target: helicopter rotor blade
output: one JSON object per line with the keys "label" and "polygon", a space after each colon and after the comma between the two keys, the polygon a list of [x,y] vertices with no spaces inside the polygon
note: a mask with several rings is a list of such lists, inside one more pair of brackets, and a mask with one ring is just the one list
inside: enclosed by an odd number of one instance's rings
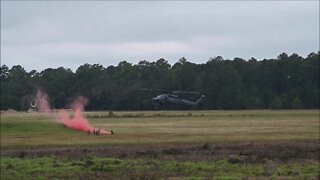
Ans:
{"label": "helicopter rotor blade", "polygon": [[148,91],[157,92],[161,92],[171,94],[193,94],[200,95],[201,93],[197,91],[181,91],[175,90],[173,91],[160,89],[146,88],[142,88],[139,90],[144,91]]}
{"label": "helicopter rotor blade", "polygon": [[30,104],[30,105],[32,108],[36,108],[37,106],[37,99],[33,100]]}
{"label": "helicopter rotor blade", "polygon": [[143,91],[147,91],[160,92],[168,92],[170,91],[159,89],[146,88],[142,88],[139,90]]}
{"label": "helicopter rotor blade", "polygon": [[202,94],[200,92],[194,91],[172,91],[173,94]]}

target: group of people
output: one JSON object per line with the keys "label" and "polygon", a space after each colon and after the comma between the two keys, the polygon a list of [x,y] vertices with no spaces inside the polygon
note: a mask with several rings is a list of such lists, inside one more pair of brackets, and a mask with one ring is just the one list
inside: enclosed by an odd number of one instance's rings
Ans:
{"label": "group of people", "polygon": [[[96,135],[100,135],[100,129],[93,129],[93,134]],[[90,130],[88,130],[87,133],[90,134],[91,134]]]}
{"label": "group of people", "polygon": [[[100,129],[96,129],[94,128],[92,133],[95,135],[100,135]],[[88,130],[87,133],[90,134],[91,134],[90,130]],[[115,133],[111,130],[109,134],[111,133],[111,134]],[[102,134],[104,134],[103,132]]]}

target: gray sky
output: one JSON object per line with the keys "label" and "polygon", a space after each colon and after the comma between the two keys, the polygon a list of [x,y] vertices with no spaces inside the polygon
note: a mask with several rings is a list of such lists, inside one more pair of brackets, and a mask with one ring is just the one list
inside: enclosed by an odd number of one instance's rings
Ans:
{"label": "gray sky", "polygon": [[56,68],[61,66],[75,70],[81,65],[88,63],[92,64],[97,63],[106,67],[110,65],[117,65],[120,61],[125,60],[135,64],[141,60],[154,61],[164,57],[172,65],[184,56],[187,60],[197,63],[205,63],[210,57],[221,56],[226,59],[232,59],[237,56],[246,59],[253,57],[258,59],[269,58],[276,58],[281,52],[296,53],[304,57],[310,53],[319,51],[319,1],[259,1],[203,1],[199,2],[195,1],[106,1],[49,1],[45,2],[37,1],[1,1],[1,64],[5,64],[11,68],[14,65],[20,65],[28,71],[33,69],[40,71],[49,68]]}

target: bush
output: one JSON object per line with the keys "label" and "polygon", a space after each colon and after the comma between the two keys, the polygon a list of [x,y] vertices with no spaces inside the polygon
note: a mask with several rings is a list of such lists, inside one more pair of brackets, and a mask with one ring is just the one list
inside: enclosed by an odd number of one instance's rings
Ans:
{"label": "bush", "polygon": [[271,103],[269,107],[272,109],[281,109],[282,107],[282,100],[279,98],[278,97],[274,98],[271,102]]}

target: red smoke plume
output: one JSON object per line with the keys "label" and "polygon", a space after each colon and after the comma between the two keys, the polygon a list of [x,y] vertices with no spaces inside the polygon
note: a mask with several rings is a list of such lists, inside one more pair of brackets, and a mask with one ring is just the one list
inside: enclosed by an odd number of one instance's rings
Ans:
{"label": "red smoke plume", "polygon": [[82,97],[78,97],[71,105],[71,106],[75,113],[73,118],[70,118],[67,113],[68,112],[62,111],[59,114],[59,121],[63,123],[66,127],[77,130],[88,132],[90,133],[99,132],[99,134],[108,135],[108,134],[112,134],[111,132],[103,129],[96,129],[91,126],[89,122],[83,115],[84,106],[86,105],[88,101],[86,98]]}
{"label": "red smoke plume", "polygon": [[51,111],[51,109],[49,103],[48,104],[49,99],[46,93],[45,94],[42,90],[38,89],[36,94],[36,98],[37,100],[35,106],[37,103],[37,105],[39,109],[39,111],[43,112],[47,112]]}
{"label": "red smoke plume", "polygon": [[[89,100],[83,97],[78,97],[71,105],[71,107],[74,111],[74,117],[70,118],[68,113],[67,112],[63,110],[59,112],[58,121],[59,123],[63,123],[66,127],[77,130],[91,133],[98,132],[101,134],[107,135],[108,134],[112,134],[111,132],[103,129],[97,129],[92,127],[89,122],[83,115],[84,106],[87,104],[88,101]],[[39,90],[37,92],[37,103],[41,112],[50,112],[51,110],[50,106],[48,102],[48,96],[43,91]]]}
{"label": "red smoke plume", "polygon": [[87,119],[84,117],[82,112],[86,103],[87,103],[87,99],[86,99],[82,97],[78,97],[71,105],[71,106],[75,113],[73,118],[70,118],[67,112],[63,111],[59,112],[59,121],[69,128],[82,131],[93,131],[93,129]]}

